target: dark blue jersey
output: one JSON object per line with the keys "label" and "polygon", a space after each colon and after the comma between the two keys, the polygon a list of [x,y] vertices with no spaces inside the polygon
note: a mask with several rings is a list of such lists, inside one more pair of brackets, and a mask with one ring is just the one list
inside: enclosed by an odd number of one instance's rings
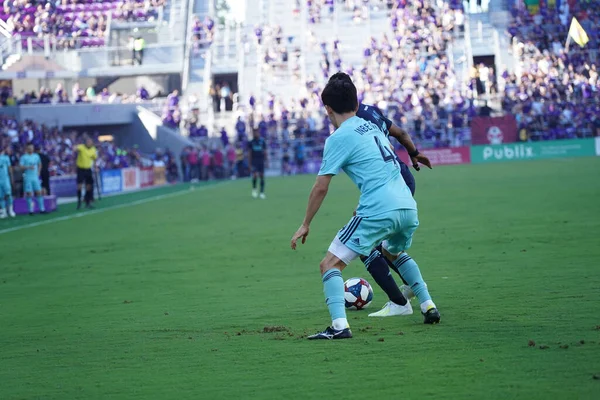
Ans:
{"label": "dark blue jersey", "polygon": [[389,130],[392,125],[392,121],[385,117],[381,111],[377,107],[370,105],[363,104],[361,103],[356,114],[357,117],[364,119],[371,122],[375,124],[387,135],[389,134]]}
{"label": "dark blue jersey", "polygon": [[[371,122],[378,126],[386,135],[389,135],[389,130],[393,124],[392,121],[385,117],[381,111],[377,107],[360,103],[356,116],[363,119]],[[396,158],[401,168],[401,173],[412,194],[414,195],[416,187],[415,180],[408,166],[402,162],[402,161],[396,154]]]}
{"label": "dark blue jersey", "polygon": [[256,138],[252,139],[248,144],[249,151],[251,152],[251,160],[252,164],[257,164],[264,163],[266,150],[267,146],[266,145],[266,141],[261,137],[257,139]]}

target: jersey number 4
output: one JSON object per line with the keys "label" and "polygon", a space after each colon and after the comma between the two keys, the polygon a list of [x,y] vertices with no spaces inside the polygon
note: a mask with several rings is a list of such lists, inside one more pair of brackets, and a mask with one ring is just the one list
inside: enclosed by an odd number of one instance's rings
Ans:
{"label": "jersey number 4", "polygon": [[392,162],[397,165],[396,157],[392,152],[387,146],[383,146],[377,136],[374,136],[375,141],[385,162]]}

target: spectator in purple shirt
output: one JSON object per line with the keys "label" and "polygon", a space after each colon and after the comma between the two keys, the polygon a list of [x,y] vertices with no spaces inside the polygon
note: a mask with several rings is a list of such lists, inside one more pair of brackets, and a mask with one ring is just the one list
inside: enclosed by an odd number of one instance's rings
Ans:
{"label": "spectator in purple shirt", "polygon": [[149,100],[149,94],[147,90],[142,86],[138,89],[137,93],[137,97],[141,100]]}

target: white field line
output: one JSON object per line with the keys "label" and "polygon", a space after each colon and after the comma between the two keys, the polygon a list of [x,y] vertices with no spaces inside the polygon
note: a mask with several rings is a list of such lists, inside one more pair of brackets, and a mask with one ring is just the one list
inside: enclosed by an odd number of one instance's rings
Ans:
{"label": "white field line", "polygon": [[119,204],[104,208],[63,216],[19,226],[0,230],[0,235],[22,230],[32,228],[49,224],[97,214],[109,211],[143,204],[164,199],[182,196],[183,195],[193,193],[196,191],[207,189],[223,185],[233,181],[225,181],[223,182],[205,186],[195,187],[178,191],[173,193],[165,194],[138,200],[126,203]]}

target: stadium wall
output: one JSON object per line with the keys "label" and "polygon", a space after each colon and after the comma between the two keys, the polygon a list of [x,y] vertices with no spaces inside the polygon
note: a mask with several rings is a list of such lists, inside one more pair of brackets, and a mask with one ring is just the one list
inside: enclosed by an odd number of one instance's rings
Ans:
{"label": "stadium wall", "polygon": [[81,103],[80,104],[28,105],[24,105],[12,107],[4,107],[0,108],[0,114],[14,117],[20,122],[27,120],[32,120],[40,124],[44,124],[50,126],[67,127],[88,126],[117,125],[130,124],[135,120],[136,104],[105,104]]}
{"label": "stadium wall", "polygon": [[[434,165],[476,164],[494,162],[500,162],[557,158],[575,157],[600,155],[600,137],[579,139],[532,142],[520,142],[490,145],[478,145],[452,148],[430,149],[425,149],[421,152],[428,157]],[[398,156],[406,163],[410,165],[410,160],[405,150],[397,150]]]}
{"label": "stadium wall", "polygon": [[[167,184],[166,175],[166,170],[164,166],[154,166],[150,167],[133,167],[121,169],[101,170],[98,175],[99,181],[99,187],[103,195],[109,195],[132,191],[155,186],[161,186]],[[70,198],[74,196],[76,192],[76,175],[67,175],[65,176],[51,177],[50,182],[51,192],[53,198],[62,197]]]}
{"label": "stadium wall", "polygon": [[509,161],[560,158],[569,157],[590,156],[597,155],[596,143],[596,139],[592,138],[581,139],[550,141],[529,142],[492,145],[474,146],[471,147],[471,159],[472,163],[504,162]]}

